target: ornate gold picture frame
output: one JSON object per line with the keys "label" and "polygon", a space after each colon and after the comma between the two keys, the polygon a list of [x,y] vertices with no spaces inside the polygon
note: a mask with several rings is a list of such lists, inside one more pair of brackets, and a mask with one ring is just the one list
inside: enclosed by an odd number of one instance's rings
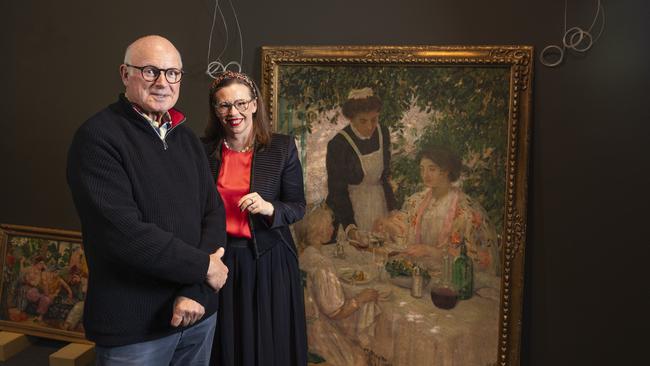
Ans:
{"label": "ornate gold picture frame", "polygon": [[88,271],[80,232],[2,224],[0,224],[0,268],[2,275],[0,283],[0,329],[15,332],[47,338],[82,343],[92,343],[85,339],[82,321],[84,302],[87,286]]}
{"label": "ornate gold picture frame", "polygon": [[262,48],[262,92],[276,131],[295,135],[300,154],[305,180],[308,214],[293,229],[301,250],[300,264],[305,276],[305,294],[311,362],[329,365],[519,365],[526,230],[527,183],[531,118],[532,46],[289,46]]}

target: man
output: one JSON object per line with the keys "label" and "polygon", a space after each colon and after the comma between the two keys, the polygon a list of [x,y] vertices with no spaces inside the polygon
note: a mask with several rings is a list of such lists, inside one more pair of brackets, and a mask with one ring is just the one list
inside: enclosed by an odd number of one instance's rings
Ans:
{"label": "man", "polygon": [[178,99],[180,83],[183,74],[180,54],[168,40],[159,36],[147,36],[137,40],[127,48],[120,72],[125,89],[119,100],[86,121],[76,133],[69,151],[67,175],[74,202],[81,220],[84,246],[89,269],[88,289],[84,311],[84,325],[87,337],[96,343],[98,365],[207,365],[216,321],[217,291],[225,282],[228,270],[221,261],[225,239],[225,216],[222,203],[211,177],[202,145],[189,128],[183,125],[186,117],[173,107]]}

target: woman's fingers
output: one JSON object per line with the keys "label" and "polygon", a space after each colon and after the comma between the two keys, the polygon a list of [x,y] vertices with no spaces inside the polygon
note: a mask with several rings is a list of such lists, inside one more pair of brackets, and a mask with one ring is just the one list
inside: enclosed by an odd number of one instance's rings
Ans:
{"label": "woman's fingers", "polygon": [[243,196],[238,202],[238,206],[241,212],[248,210],[252,214],[260,214],[271,215],[273,211],[271,204],[266,201],[256,192],[252,192]]}

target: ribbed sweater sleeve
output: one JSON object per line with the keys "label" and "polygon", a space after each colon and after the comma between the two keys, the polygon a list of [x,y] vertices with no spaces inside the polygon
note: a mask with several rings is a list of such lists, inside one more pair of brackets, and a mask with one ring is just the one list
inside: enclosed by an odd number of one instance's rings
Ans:
{"label": "ribbed sweater sleeve", "polygon": [[[226,236],[224,215],[223,214],[223,202],[218,194],[215,186],[212,182],[212,176],[208,166],[207,157],[203,154],[199,154],[199,164],[205,167],[205,179],[209,184],[206,185],[206,199],[204,213],[201,228],[202,229],[199,249],[209,254],[213,253],[220,247],[225,247]],[[206,307],[210,296],[215,296],[214,290],[205,282],[183,286],[177,296],[182,296],[192,299]]]}
{"label": "ribbed sweater sleeve", "polygon": [[156,225],[142,220],[142,214],[133,198],[132,186],[123,164],[123,159],[129,158],[119,148],[119,143],[106,134],[102,128],[80,128],[74,137],[69,153],[67,175],[69,184],[82,221],[94,228],[93,233],[101,238],[83,238],[91,246],[93,242],[102,243],[101,247],[93,248],[97,255],[130,267],[149,276],[183,284],[203,283],[206,275],[209,261],[207,252],[184,242]]}

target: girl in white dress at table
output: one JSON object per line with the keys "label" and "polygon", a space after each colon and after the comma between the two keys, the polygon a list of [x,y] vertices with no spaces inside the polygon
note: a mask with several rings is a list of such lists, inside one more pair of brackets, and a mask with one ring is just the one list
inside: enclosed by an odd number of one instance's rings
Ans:
{"label": "girl in white dress at table", "polygon": [[[295,230],[300,239],[299,243],[302,252],[299,258],[300,267],[307,275],[306,281],[305,302],[309,351],[325,358],[327,365],[346,366],[358,366],[367,365],[366,357],[362,348],[364,341],[368,342],[363,333],[373,327],[375,320],[360,321],[360,313],[369,313],[365,310],[377,308],[378,292],[374,289],[365,289],[354,296],[346,298],[343,289],[332,260],[321,252],[322,244],[329,241],[333,232],[333,213],[327,208],[320,205],[295,226]],[[350,328],[357,330],[357,335],[352,335],[345,331]]]}

